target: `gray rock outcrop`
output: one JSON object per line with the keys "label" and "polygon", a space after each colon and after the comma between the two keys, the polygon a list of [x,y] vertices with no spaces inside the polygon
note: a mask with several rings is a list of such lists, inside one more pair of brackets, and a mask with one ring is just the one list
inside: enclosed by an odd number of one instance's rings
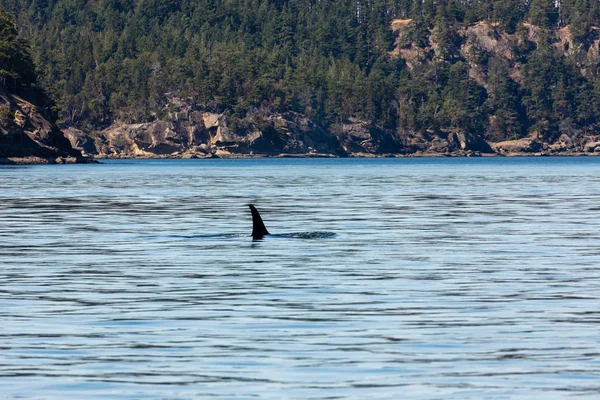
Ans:
{"label": "gray rock outcrop", "polygon": [[163,119],[139,124],[126,124],[116,123],[106,129],[88,134],[73,128],[65,129],[65,134],[73,147],[87,154],[94,154],[101,158],[158,157],[179,157],[183,158],[212,157],[293,156],[346,156],[352,154],[397,154],[403,151],[402,141],[394,132],[357,120],[350,120],[326,130],[303,115],[294,112],[276,113],[265,110],[253,109],[241,118],[232,116],[227,113],[214,113],[195,108],[191,103],[170,95],[169,113]]}
{"label": "gray rock outcrop", "polygon": [[494,143],[491,144],[491,147],[498,153],[504,155],[516,154],[525,153],[534,153],[542,151],[542,146],[536,139],[530,138],[521,138],[523,139],[512,140]]}
{"label": "gray rock outcrop", "polygon": [[33,104],[19,97],[0,89],[0,163],[9,164],[34,163],[62,163],[91,162],[89,158],[83,157],[81,151],[73,148],[70,142],[59,128],[48,120],[40,109]]}

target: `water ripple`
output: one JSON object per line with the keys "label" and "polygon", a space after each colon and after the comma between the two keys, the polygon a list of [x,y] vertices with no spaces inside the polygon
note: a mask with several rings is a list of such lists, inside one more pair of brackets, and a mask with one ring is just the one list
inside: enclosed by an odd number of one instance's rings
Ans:
{"label": "water ripple", "polygon": [[[269,399],[473,399],[598,398],[600,394],[600,271],[600,217],[600,159],[366,160],[230,160],[128,161],[103,165],[47,166],[0,168],[0,381],[4,398],[51,399],[77,398],[110,399],[250,398]],[[272,236],[253,242],[247,203],[257,204]]]}

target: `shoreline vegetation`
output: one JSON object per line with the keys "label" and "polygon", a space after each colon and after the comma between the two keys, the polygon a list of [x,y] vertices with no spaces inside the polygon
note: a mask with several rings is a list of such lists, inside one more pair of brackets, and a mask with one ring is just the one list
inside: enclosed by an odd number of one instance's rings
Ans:
{"label": "shoreline vegetation", "polygon": [[33,2],[0,0],[0,163],[55,163],[92,162],[92,158],[379,157],[509,156],[597,155],[600,145],[600,4],[586,1],[522,0],[440,1],[430,0],[333,0],[321,3],[310,0],[203,0],[197,1],[113,0],[73,3],[67,0]]}

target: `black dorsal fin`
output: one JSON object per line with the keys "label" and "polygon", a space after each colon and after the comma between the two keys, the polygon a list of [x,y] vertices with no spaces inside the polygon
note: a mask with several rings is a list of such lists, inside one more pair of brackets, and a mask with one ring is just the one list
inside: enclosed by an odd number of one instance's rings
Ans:
{"label": "black dorsal fin", "polygon": [[253,227],[252,234],[253,239],[262,239],[266,235],[270,235],[266,228],[260,215],[256,208],[252,204],[248,204],[252,214]]}

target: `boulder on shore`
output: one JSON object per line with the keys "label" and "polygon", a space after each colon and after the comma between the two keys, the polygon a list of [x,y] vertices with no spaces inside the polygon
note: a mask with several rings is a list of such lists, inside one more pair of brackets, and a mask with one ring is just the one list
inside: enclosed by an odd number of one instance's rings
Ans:
{"label": "boulder on shore", "polygon": [[542,151],[542,145],[536,140],[532,138],[521,138],[523,139],[512,140],[494,143],[491,144],[491,147],[498,153],[504,155],[516,154],[525,153],[534,153]]}
{"label": "boulder on shore", "polygon": [[474,135],[470,133],[459,132],[457,133],[450,133],[448,136],[448,142],[455,144],[453,150],[461,150],[466,152],[485,153],[494,153],[494,151],[491,147],[488,142],[483,139],[482,137]]}
{"label": "boulder on shore", "polygon": [[405,152],[404,146],[399,135],[391,131],[358,119],[350,118],[345,123],[332,127],[333,132],[337,138],[344,152],[348,154],[358,154],[362,156],[369,155],[400,154]]}
{"label": "boulder on shore", "polygon": [[573,151],[575,147],[572,139],[567,135],[563,133],[557,140],[556,142],[548,146],[551,152],[557,152],[555,153]]}
{"label": "boulder on shore", "polygon": [[584,144],[584,152],[589,153],[596,153],[600,152],[600,141],[590,141]]}

